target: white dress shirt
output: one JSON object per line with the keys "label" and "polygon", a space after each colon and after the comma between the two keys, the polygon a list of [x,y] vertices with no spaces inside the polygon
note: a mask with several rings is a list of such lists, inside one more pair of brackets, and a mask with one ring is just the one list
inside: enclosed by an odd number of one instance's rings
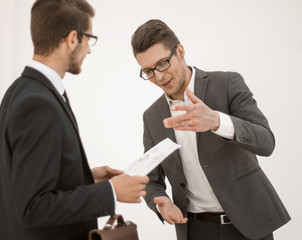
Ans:
{"label": "white dress shirt", "polygon": [[[187,181],[187,186],[186,186],[188,202],[187,211],[195,213],[202,212],[224,212],[216,197],[208,181],[200,164],[197,151],[196,132],[190,131],[180,131],[174,129],[174,131],[177,143],[181,145],[180,152],[184,173]],[[220,126],[214,133],[223,137],[231,139],[234,137],[234,127],[230,117],[223,113],[219,112],[220,120]],[[165,95],[170,108],[174,105],[181,104],[193,104],[187,96],[185,91],[184,100],[186,101],[172,100],[169,96]],[[188,87],[194,94],[194,87],[196,70],[192,67],[192,76]],[[171,117],[186,113],[183,111],[171,111]]]}
{"label": "white dress shirt", "polygon": [[33,60],[32,60],[26,65],[40,72],[44,75],[45,75],[55,88],[60,94],[63,98],[64,100],[63,94],[65,90],[62,79],[61,78],[57,72],[49,67],[37,61]]}

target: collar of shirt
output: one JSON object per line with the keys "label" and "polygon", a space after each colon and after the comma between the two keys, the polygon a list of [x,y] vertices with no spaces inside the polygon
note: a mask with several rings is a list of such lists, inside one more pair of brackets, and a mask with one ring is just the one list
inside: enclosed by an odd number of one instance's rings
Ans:
{"label": "collar of shirt", "polygon": [[[191,70],[192,72],[192,74],[188,87],[194,94],[194,87],[195,81],[196,69],[193,67],[188,66]],[[172,104],[173,105],[177,103],[182,102],[182,101],[170,99],[172,98],[166,94],[165,95],[166,99],[169,106],[170,108]],[[190,98],[189,100],[186,94],[186,90],[184,93],[184,97],[185,103],[191,103]]]}
{"label": "collar of shirt", "polygon": [[26,65],[29,67],[33,68],[38,71],[45,75],[55,88],[60,94],[62,97],[65,90],[62,79],[61,78],[56,71],[55,71],[49,67],[37,61],[33,60],[32,60]]}

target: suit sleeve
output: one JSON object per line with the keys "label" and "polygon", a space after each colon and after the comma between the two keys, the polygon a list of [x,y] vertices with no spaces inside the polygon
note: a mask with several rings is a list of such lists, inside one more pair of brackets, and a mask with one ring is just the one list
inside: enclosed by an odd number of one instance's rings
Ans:
{"label": "suit sleeve", "polygon": [[[144,199],[149,207],[151,209],[155,212],[162,222],[164,221],[161,215],[158,211],[156,207],[156,205],[153,201],[154,198],[157,197],[161,196],[165,196],[170,197],[166,194],[165,190],[166,188],[165,180],[165,176],[162,168],[160,164],[159,166],[149,173],[148,176],[150,180],[146,187],[146,191],[147,193]],[[143,140],[145,151],[145,152],[152,148],[154,145],[154,141],[153,143],[152,137],[148,128],[147,122],[145,121],[146,115],[145,113],[143,117],[144,119],[144,131]]]}
{"label": "suit sleeve", "polygon": [[275,145],[275,141],[274,136],[269,126],[268,122],[266,118],[263,114],[258,107],[253,95],[245,83],[242,77],[238,73],[233,73],[233,76],[229,78],[228,85],[228,103],[230,111],[230,116],[234,125],[235,132],[234,139],[233,143],[238,144],[243,148],[255,154],[263,156],[269,156],[273,152]]}
{"label": "suit sleeve", "polygon": [[65,130],[58,107],[45,98],[31,95],[17,101],[12,110],[8,120],[8,138],[11,145],[13,156],[12,155],[11,197],[15,212],[21,224],[27,228],[34,228],[60,226],[75,223],[83,222],[95,219],[100,216],[114,214],[114,202],[112,190],[109,182],[107,181],[96,184],[78,186],[74,189],[64,189],[58,185],[60,181],[60,172],[62,168],[68,168],[68,165],[62,166],[62,152],[64,147],[63,134]]}

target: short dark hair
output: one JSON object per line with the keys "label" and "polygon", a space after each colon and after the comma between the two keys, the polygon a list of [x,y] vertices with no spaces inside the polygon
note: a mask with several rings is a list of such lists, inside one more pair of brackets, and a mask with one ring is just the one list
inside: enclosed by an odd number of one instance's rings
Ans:
{"label": "short dark hair", "polygon": [[133,50],[134,56],[145,51],[153,45],[157,43],[162,43],[168,48],[171,50],[180,43],[180,42],[173,31],[166,24],[160,20],[156,19],[151,19],[139,27],[132,36],[132,40],[131,43]]}
{"label": "short dark hair", "polygon": [[59,45],[61,41],[67,37],[69,33],[73,30],[77,31],[80,44],[82,40],[81,32],[85,32],[89,27],[89,19],[95,16],[95,12],[91,5],[85,0],[36,0],[31,9],[31,34],[34,47],[34,54],[46,56],[50,55]]}

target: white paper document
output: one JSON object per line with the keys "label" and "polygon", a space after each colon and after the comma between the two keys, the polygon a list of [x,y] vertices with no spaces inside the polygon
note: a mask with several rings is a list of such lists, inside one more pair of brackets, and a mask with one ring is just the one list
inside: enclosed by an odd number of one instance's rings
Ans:
{"label": "white paper document", "polygon": [[124,170],[124,173],[127,174],[134,176],[134,175],[141,176],[145,176],[150,172],[172,153],[179,148],[180,148],[180,145],[175,143],[168,138],[166,138],[153,147],[146,152],[136,161],[127,166]]}

